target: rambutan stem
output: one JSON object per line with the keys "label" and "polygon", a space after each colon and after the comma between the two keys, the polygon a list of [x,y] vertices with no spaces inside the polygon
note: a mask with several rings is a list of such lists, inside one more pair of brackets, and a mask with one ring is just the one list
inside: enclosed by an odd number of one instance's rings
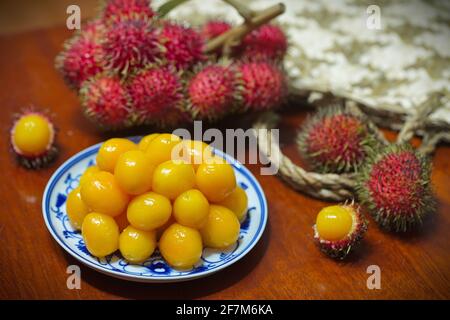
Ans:
{"label": "rambutan stem", "polygon": [[235,8],[242,17],[247,21],[251,20],[251,18],[253,18],[255,14],[255,12],[250,9],[239,1],[233,0],[222,0],[227,3],[231,6]]}
{"label": "rambutan stem", "polygon": [[[258,12],[250,19],[246,21],[242,24],[234,27],[226,32],[211,40],[207,43],[204,49],[204,53],[209,53],[213,52],[222,47],[224,47],[223,52],[226,57],[229,54],[232,47],[240,43],[241,39],[256,28],[268,22],[274,18],[284,13],[285,9],[285,4],[280,3]],[[239,7],[243,6],[242,3]]]}

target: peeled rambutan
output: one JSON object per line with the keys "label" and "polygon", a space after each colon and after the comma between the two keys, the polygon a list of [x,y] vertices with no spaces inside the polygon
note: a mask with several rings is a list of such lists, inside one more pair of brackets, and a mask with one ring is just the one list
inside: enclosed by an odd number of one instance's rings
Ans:
{"label": "peeled rambutan", "polygon": [[230,29],[231,29],[231,25],[227,22],[220,20],[211,20],[207,22],[201,27],[201,35],[205,38],[203,39],[209,40],[214,38],[224,33]]}
{"label": "peeled rambutan", "polygon": [[302,156],[306,161],[315,171],[322,172],[343,173],[356,171],[363,163],[367,159],[369,147],[376,147],[376,140],[363,119],[346,108],[335,105],[322,107],[311,117],[307,118],[297,136],[297,144]]}
{"label": "peeled rambutan", "polygon": [[105,27],[102,34],[101,43],[104,57],[104,61],[106,68],[115,70],[121,73],[121,75],[127,75],[132,69],[141,68],[146,64],[156,61],[161,53],[161,48],[158,42],[157,30],[154,27],[147,19],[131,19],[117,22]]}
{"label": "peeled rambutan", "polygon": [[101,49],[100,45],[90,31],[85,34],[77,35],[64,44],[65,49],[55,58],[55,67],[62,75],[66,83],[73,89],[77,89],[81,86],[82,82],[102,71],[102,66],[97,62],[96,57]]}
{"label": "peeled rambutan", "polygon": [[371,153],[370,159],[358,175],[357,192],[360,201],[367,209],[381,227],[388,230],[405,232],[421,224],[425,216],[436,210],[436,204],[431,185],[431,164],[428,158],[414,151],[408,143],[403,145],[389,145],[380,151]]}
{"label": "peeled rambutan", "polygon": [[25,167],[31,169],[36,169],[47,166],[55,158],[58,153],[58,149],[55,144],[56,131],[54,126],[49,117],[42,113],[34,110],[27,111],[18,116],[10,132],[10,140],[12,148],[19,163]]}
{"label": "peeled rambutan", "polygon": [[275,25],[269,24],[265,24],[249,33],[242,41],[241,45],[237,48],[238,54],[240,57],[251,60],[282,60],[287,50],[288,45],[286,36],[281,28]]}
{"label": "peeled rambutan", "polygon": [[155,14],[151,7],[150,0],[109,0],[104,3],[102,10],[103,14],[102,17],[105,22],[117,22],[124,19],[131,19],[143,17],[152,18]]}
{"label": "peeled rambutan", "polygon": [[166,49],[163,56],[168,62],[172,64],[178,69],[188,69],[198,62],[205,60],[205,56],[203,53],[204,41],[202,37],[195,29],[177,24],[168,22],[163,25],[159,36],[160,42]]}
{"label": "peeled rambutan", "polygon": [[130,99],[127,91],[117,76],[105,74],[101,74],[84,82],[79,92],[81,102],[85,115],[96,124],[106,129],[113,129],[127,127],[130,123]]}
{"label": "peeled rambutan", "polygon": [[322,252],[335,259],[343,259],[359,244],[367,230],[368,223],[358,206],[353,203],[349,204],[344,204],[325,207],[319,213],[316,219],[316,223],[313,227],[314,233],[314,239]]}
{"label": "peeled rambutan", "polygon": [[243,105],[245,109],[249,109],[254,111],[258,111],[272,109],[278,107],[284,102],[287,95],[287,81],[284,73],[279,67],[269,62],[259,61],[257,62],[242,62],[238,67],[242,89]]}
{"label": "peeled rambutan", "polygon": [[241,100],[239,91],[236,71],[233,66],[227,66],[219,64],[213,64],[205,67],[197,72],[189,81],[187,85],[187,93],[189,101],[189,108],[195,119],[208,119],[212,120],[221,117],[235,109],[237,102]]}
{"label": "peeled rambutan", "polygon": [[151,66],[144,69],[131,79],[128,89],[138,122],[155,123],[162,123],[164,116],[169,110],[179,108],[183,98],[182,87],[182,83],[178,72],[169,66],[163,67],[155,66]]}

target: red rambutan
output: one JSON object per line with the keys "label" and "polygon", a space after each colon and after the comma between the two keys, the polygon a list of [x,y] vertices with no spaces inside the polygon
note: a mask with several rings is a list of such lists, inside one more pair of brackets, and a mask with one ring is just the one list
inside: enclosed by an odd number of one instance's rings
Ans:
{"label": "red rambutan", "polygon": [[232,66],[227,66],[218,64],[214,64],[205,67],[194,75],[190,80],[187,86],[187,92],[189,100],[189,108],[195,118],[204,119],[215,119],[223,116],[234,109],[239,98],[239,93],[236,72]]}
{"label": "red rambutan", "polygon": [[285,75],[282,70],[272,63],[260,61],[258,62],[244,62],[239,65],[239,71],[242,83],[242,95],[244,108],[256,111],[267,110],[280,106],[284,102],[287,95],[287,83]]}
{"label": "red rambutan", "polygon": [[119,77],[105,74],[101,74],[84,82],[79,93],[82,106],[87,117],[97,124],[104,128],[113,129],[125,127],[130,123],[130,99],[126,89],[122,84]]}
{"label": "red rambutan", "polygon": [[160,43],[165,47],[164,58],[178,69],[187,69],[191,67],[195,64],[204,60],[205,57],[203,53],[204,42],[202,37],[195,29],[172,23],[165,23],[162,28],[160,34]]}
{"label": "red rambutan", "polygon": [[205,38],[203,39],[209,40],[214,38],[224,33],[230,29],[231,29],[231,25],[228,23],[224,21],[218,20],[212,20],[207,22],[202,26],[201,31],[201,35]]}
{"label": "red rambutan", "polygon": [[245,36],[241,44],[237,49],[240,57],[251,60],[263,60],[267,59],[272,60],[282,60],[287,50],[288,45],[286,36],[281,28],[275,25],[265,24]]}
{"label": "red rambutan", "polygon": [[101,65],[97,62],[96,57],[101,49],[92,32],[89,32],[80,34],[67,41],[64,45],[65,49],[55,58],[55,67],[62,75],[66,83],[73,89],[77,89],[81,86],[82,82],[102,71]]}
{"label": "red rambutan", "polygon": [[104,29],[101,41],[106,67],[118,71],[124,76],[131,71],[131,69],[143,67],[145,64],[153,62],[161,55],[161,49],[158,43],[157,31],[147,19],[133,19],[121,21],[112,24]]}
{"label": "red rambutan", "polygon": [[159,67],[153,66],[139,72],[130,82],[128,88],[132,103],[139,122],[155,123],[159,123],[163,121],[165,116],[170,110],[179,108],[183,98],[182,89],[182,84],[178,73],[170,67]]}
{"label": "red rambutan", "polygon": [[347,109],[340,106],[334,105],[320,108],[313,117],[308,117],[297,137],[297,143],[300,151],[303,157],[314,170],[321,172],[328,172],[339,173],[356,171],[362,164],[366,160],[368,151],[367,147],[375,147],[375,140],[371,134],[364,120],[359,116]]}
{"label": "red rambutan", "polygon": [[360,201],[368,210],[378,224],[385,229],[404,232],[422,223],[424,217],[435,210],[436,204],[431,185],[431,164],[428,158],[414,151],[410,145],[391,145],[378,152],[372,154],[370,159],[358,176],[357,191]]}
{"label": "red rambutan", "polygon": [[103,13],[102,17],[105,22],[117,22],[124,19],[133,19],[143,17],[148,18],[152,18],[155,14],[150,5],[150,0],[107,0],[103,6]]}

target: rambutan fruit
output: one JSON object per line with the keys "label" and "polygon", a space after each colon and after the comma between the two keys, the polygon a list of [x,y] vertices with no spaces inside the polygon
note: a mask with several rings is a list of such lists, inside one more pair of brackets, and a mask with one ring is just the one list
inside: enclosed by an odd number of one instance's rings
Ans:
{"label": "rambutan fruit", "polygon": [[357,180],[357,194],[361,202],[381,227],[387,230],[405,232],[421,224],[425,216],[436,210],[436,204],[431,185],[431,163],[427,157],[418,153],[408,144],[402,145],[389,145],[380,151],[372,153],[367,163],[359,173]]}
{"label": "rambutan fruit", "polygon": [[31,169],[36,169],[47,166],[56,156],[58,154],[58,150],[55,144],[56,131],[54,126],[50,120],[45,114],[33,110],[31,111],[27,111],[17,117],[10,132],[10,140],[12,148],[19,163],[25,167]]}
{"label": "rambutan fruit", "polygon": [[204,41],[202,37],[195,29],[181,25],[167,22],[163,25],[159,36],[160,42],[166,49],[163,56],[168,62],[172,64],[178,69],[188,69],[195,64],[205,60],[205,56],[203,53]]}
{"label": "rambutan fruit", "polygon": [[105,67],[121,73],[122,76],[125,76],[132,70],[143,67],[145,64],[153,62],[160,57],[162,48],[158,43],[158,38],[157,31],[148,19],[131,19],[117,22],[110,25],[104,28],[101,40],[102,51],[103,51]]}
{"label": "rambutan fruit", "polygon": [[287,81],[284,73],[279,67],[269,62],[260,61],[256,62],[243,62],[238,65],[238,70],[242,87],[242,93],[244,109],[249,109],[253,111],[259,111],[271,109],[278,107],[285,101],[287,94]]}
{"label": "rambutan fruit", "polygon": [[316,219],[316,223],[313,227],[314,233],[314,238],[320,250],[332,258],[337,259],[344,259],[360,242],[363,238],[369,224],[361,212],[359,206],[352,204],[345,204],[329,206],[322,209],[319,213]]}
{"label": "rambutan fruit", "polygon": [[196,119],[206,119],[213,120],[223,116],[236,108],[237,102],[241,100],[238,80],[234,65],[211,64],[204,67],[196,73],[189,81],[187,85],[188,108]]}
{"label": "rambutan fruit", "polygon": [[203,25],[200,32],[204,39],[209,40],[210,40],[222,34],[231,29],[231,25],[227,22],[220,20],[210,20]]}
{"label": "rambutan fruit", "polygon": [[274,60],[272,61],[282,60],[287,50],[288,44],[286,36],[282,29],[275,25],[269,24],[265,24],[254,30],[246,36],[245,36],[237,50],[240,57],[251,60]]}
{"label": "rambutan fruit", "polygon": [[85,80],[97,74],[102,71],[102,66],[96,61],[96,56],[101,48],[100,44],[96,41],[91,29],[90,32],[79,34],[75,36],[71,39],[65,42],[64,47],[65,49],[55,58],[55,67],[62,75],[66,83],[73,89],[78,89]]}
{"label": "rambutan fruit", "polygon": [[335,105],[322,107],[311,117],[307,118],[297,136],[297,145],[303,157],[306,161],[315,171],[325,173],[331,172],[336,173],[354,172],[360,167],[367,158],[369,148],[376,148],[376,140],[363,119],[346,108]]}
{"label": "rambutan fruit", "polygon": [[102,17],[105,22],[117,22],[121,20],[128,19],[133,19],[143,17],[148,18],[152,18],[155,14],[151,7],[149,0],[109,0],[105,1],[102,7]]}
{"label": "rambutan fruit", "polygon": [[128,91],[130,95],[133,107],[139,123],[159,123],[163,124],[164,117],[171,109],[179,109],[183,99],[183,89],[181,80],[178,72],[173,68],[169,66],[161,67],[155,65],[146,68],[135,75],[131,80],[128,86]]}
{"label": "rambutan fruit", "polygon": [[107,129],[114,129],[126,127],[130,124],[131,115],[130,110],[130,98],[126,89],[117,76],[106,74],[101,74],[84,82],[79,93],[82,106],[85,114],[88,118],[101,127]]}

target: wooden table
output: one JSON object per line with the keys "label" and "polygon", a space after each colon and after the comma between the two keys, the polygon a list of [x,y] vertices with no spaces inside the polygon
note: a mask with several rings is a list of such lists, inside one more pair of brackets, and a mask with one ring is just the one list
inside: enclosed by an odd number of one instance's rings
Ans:
{"label": "wooden table", "polygon": [[[148,299],[190,298],[231,299],[450,299],[450,189],[450,148],[442,145],[436,152],[434,160],[433,180],[439,202],[439,209],[436,215],[428,220],[421,231],[403,235],[388,234],[380,231],[372,220],[365,240],[359,250],[345,262],[334,262],[319,252],[313,242],[312,226],[318,211],[326,204],[295,192],[274,176],[259,176],[259,166],[249,166],[260,182],[266,194],[269,206],[269,219],[267,227],[259,243],[245,258],[223,271],[204,279],[175,284],[142,284],[118,280],[81,265],[82,290],[68,290],[66,286],[66,266],[79,263],[70,256],[53,240],[44,223],[41,210],[42,193],[49,178],[56,168],[69,157],[82,149],[105,139],[108,135],[99,133],[82,115],[76,95],[68,89],[53,67],[54,59],[63,41],[70,33],[62,27],[0,38],[0,121],[2,132],[0,162],[1,166],[0,203],[0,299],[22,298],[67,299],[143,298]],[[53,113],[59,130],[58,139],[61,149],[59,159],[49,168],[38,171],[29,171],[17,165],[8,149],[8,132],[13,114],[31,104],[47,108]],[[283,150],[298,162],[298,157],[292,138],[295,128],[303,120],[306,111],[285,111],[282,132]],[[366,286],[368,275],[365,270],[371,265],[378,265],[381,269],[381,290],[369,290]],[[220,126],[248,126],[250,121],[229,119]],[[146,133],[146,129],[121,134]],[[302,109],[300,104],[292,107]]]}

